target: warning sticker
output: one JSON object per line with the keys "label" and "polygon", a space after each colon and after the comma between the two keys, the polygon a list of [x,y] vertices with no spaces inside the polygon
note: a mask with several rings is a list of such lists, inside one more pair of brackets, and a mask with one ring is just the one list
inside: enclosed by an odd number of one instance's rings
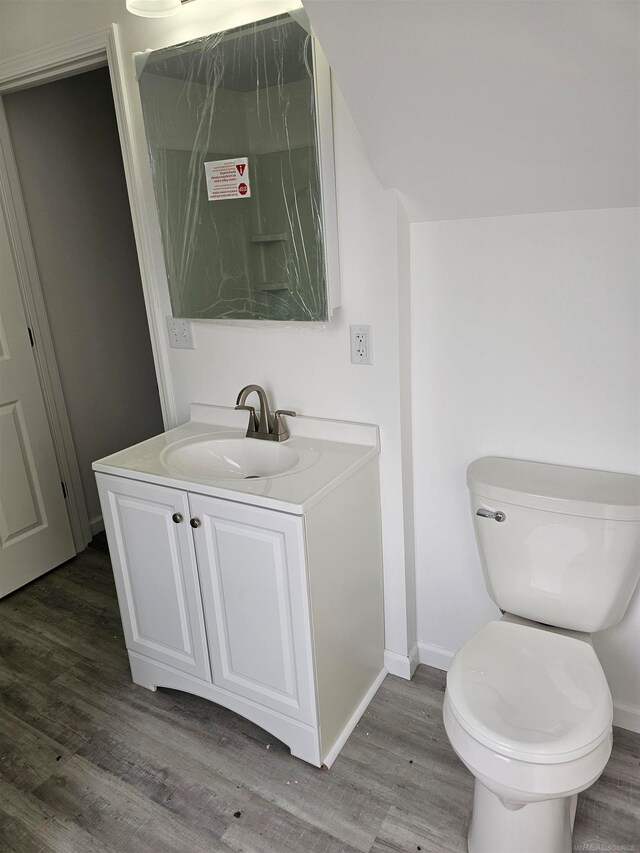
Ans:
{"label": "warning sticker", "polygon": [[208,200],[213,201],[241,198],[247,198],[251,196],[249,177],[248,161],[247,157],[204,162]]}

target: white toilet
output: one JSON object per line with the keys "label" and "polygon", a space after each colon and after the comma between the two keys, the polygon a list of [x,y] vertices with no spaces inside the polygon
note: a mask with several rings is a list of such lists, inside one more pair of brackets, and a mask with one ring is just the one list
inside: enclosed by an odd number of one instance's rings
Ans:
{"label": "white toilet", "polygon": [[446,731],[456,753],[475,777],[474,801],[468,837],[468,853],[571,853],[577,794],[597,780],[609,759],[612,742],[612,701],[604,673],[592,647],[590,634],[617,624],[624,615],[640,575],[640,477],[487,456],[472,463],[467,472],[475,530],[487,591],[505,615],[485,626],[456,653],[448,674],[443,713]]}

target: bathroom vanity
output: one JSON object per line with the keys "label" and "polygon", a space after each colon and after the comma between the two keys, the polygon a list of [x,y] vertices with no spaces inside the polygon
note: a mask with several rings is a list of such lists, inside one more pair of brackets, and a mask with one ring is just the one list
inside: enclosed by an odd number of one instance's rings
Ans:
{"label": "bathroom vanity", "polygon": [[291,438],[282,444],[246,438],[246,413],[223,407],[193,405],[191,422],[94,463],[133,680],[146,688],[167,687],[193,693],[223,705],[258,724],[289,746],[293,755],[317,766],[330,766],[384,678],[382,580],[377,426],[299,417],[290,421]]}

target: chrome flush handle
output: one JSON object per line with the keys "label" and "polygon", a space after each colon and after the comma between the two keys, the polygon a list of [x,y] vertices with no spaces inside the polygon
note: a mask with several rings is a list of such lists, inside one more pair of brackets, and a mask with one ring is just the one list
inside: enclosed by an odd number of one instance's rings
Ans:
{"label": "chrome flush handle", "polygon": [[498,522],[502,522],[505,521],[506,517],[505,513],[501,511],[493,511],[483,508],[478,509],[476,515],[485,518],[493,519]]}

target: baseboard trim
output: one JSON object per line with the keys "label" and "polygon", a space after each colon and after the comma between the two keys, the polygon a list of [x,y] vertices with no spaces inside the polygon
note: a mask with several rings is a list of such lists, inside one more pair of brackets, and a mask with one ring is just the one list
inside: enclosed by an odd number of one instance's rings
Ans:
{"label": "baseboard trim", "polygon": [[419,656],[419,647],[417,641],[413,646],[408,655],[404,655],[390,650],[385,649],[384,656],[384,663],[388,673],[405,679],[410,680],[413,676],[417,666],[420,661]]}
{"label": "baseboard trim", "polygon": [[448,671],[455,652],[451,650],[434,644],[426,643],[419,643],[419,663],[427,665],[444,671]]}
{"label": "baseboard trim", "polygon": [[614,701],[613,705],[614,709],[613,720],[614,725],[636,733],[640,733],[640,707],[623,701]]}
{"label": "baseboard trim", "polygon": [[92,537],[105,530],[102,513],[89,520],[90,529]]}
{"label": "baseboard trim", "polygon": [[410,677],[413,677],[419,663],[419,645],[416,640],[409,654]]}
{"label": "baseboard trim", "polygon": [[388,673],[385,665],[365,694],[349,721],[323,760],[322,765],[324,768],[329,769],[342,749],[378,690]]}

